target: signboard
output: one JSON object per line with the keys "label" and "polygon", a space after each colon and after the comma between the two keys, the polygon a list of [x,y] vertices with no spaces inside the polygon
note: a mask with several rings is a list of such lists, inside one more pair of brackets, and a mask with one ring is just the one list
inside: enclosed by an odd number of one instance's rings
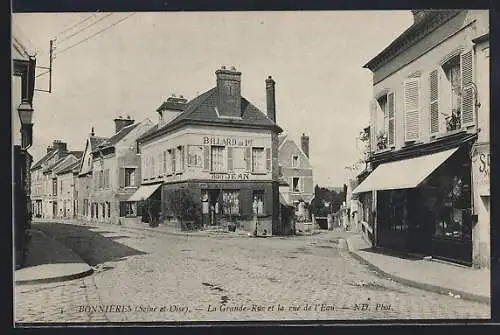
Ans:
{"label": "signboard", "polygon": [[213,137],[205,136],[202,140],[202,144],[204,145],[225,146],[242,146],[246,147],[248,146],[252,146],[252,139],[243,139],[232,137]]}
{"label": "signboard", "polygon": [[215,173],[211,174],[211,179],[214,180],[236,180],[234,181],[243,180],[250,180],[250,174],[248,173]]}
{"label": "signboard", "polygon": [[474,172],[475,184],[476,190],[480,196],[490,196],[490,156],[489,145],[487,146],[482,146],[478,148],[474,163],[475,174]]}

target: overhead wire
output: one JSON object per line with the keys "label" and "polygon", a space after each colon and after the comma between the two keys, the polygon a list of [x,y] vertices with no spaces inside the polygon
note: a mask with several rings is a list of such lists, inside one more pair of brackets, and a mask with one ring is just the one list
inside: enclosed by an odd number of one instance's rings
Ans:
{"label": "overhead wire", "polygon": [[58,41],[58,43],[60,43],[86,30],[93,26],[99,22],[103,20],[112,15],[114,14],[112,13],[108,13],[99,19],[86,26],[72,34],[65,37]]}
{"label": "overhead wire", "polygon": [[105,28],[100,30],[95,33],[90,35],[82,40],[71,45],[55,53],[54,55],[58,55],[67,51],[81,44],[98,35],[115,26],[121,22],[127,19],[136,13],[132,13],[122,18],[121,19],[116,21],[110,25]]}
{"label": "overhead wire", "polygon": [[92,18],[96,16],[99,11],[97,11],[97,12],[85,18],[84,18],[75,24],[63,30],[57,34],[56,35],[54,39],[55,39],[59,36],[60,36],[78,26]]}

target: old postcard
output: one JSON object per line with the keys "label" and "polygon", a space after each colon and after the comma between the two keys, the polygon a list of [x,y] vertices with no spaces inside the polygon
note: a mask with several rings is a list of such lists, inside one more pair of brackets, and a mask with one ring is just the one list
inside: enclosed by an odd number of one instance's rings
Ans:
{"label": "old postcard", "polygon": [[489,10],[412,10],[390,11],[114,12],[53,13],[17,13],[12,15],[12,121],[13,145],[14,324],[21,327],[39,323],[90,324],[187,321],[349,320],[490,320],[490,195]]}

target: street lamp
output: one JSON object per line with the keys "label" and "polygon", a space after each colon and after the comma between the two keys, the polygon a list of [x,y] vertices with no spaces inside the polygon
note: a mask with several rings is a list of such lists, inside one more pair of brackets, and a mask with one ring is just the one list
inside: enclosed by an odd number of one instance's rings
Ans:
{"label": "street lamp", "polygon": [[24,98],[21,103],[17,109],[20,118],[21,126],[21,134],[22,138],[21,141],[21,145],[22,149],[26,150],[31,147],[32,143],[33,124],[32,120],[34,111],[30,103]]}

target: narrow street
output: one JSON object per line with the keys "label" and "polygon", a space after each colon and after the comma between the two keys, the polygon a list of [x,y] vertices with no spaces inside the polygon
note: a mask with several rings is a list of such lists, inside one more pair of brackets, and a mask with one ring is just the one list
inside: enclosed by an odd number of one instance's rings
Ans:
{"label": "narrow street", "polygon": [[289,238],[251,238],[226,234],[203,237],[176,235],[111,225],[94,227],[49,223],[33,226],[69,246],[96,270],[92,276],[66,282],[17,286],[15,294],[15,318],[17,322],[109,322],[241,320],[319,320],[473,318],[489,318],[490,306],[408,287],[379,276],[351,257],[347,251],[338,249],[335,233]]}

